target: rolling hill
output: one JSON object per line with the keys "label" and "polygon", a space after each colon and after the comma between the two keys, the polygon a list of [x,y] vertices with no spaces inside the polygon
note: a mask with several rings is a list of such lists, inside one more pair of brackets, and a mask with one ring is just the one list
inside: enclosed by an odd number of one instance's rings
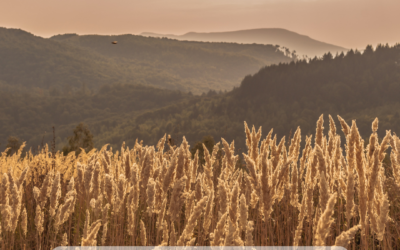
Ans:
{"label": "rolling hill", "polygon": [[191,32],[181,35],[166,35],[147,32],[142,33],[141,35],[153,37],[166,37],[174,39],[193,41],[216,42],[225,42],[249,44],[257,43],[258,44],[270,44],[277,45],[288,48],[292,51],[295,50],[298,56],[306,55],[312,58],[316,56],[321,56],[326,53],[330,52],[334,54],[347,51],[347,49],[342,47],[330,44],[315,40],[307,36],[296,33],[285,29],[275,28],[266,28],[262,29],[255,29],[234,31],[222,32],[201,33]]}
{"label": "rolling hill", "polygon": [[[101,85],[118,83],[139,84],[199,94],[212,90],[230,90],[234,87],[239,85],[243,75],[257,71],[262,66],[292,61],[274,46],[268,45],[246,45],[219,43],[181,42],[167,39],[149,38],[131,35],[113,36],[92,36],[60,35],[47,39],[33,35],[23,30],[0,28],[0,86],[6,86],[26,88],[56,89],[65,93],[86,88],[94,90],[99,89]],[[116,46],[110,43],[114,40],[120,40]]]}
{"label": "rolling hill", "polygon": [[32,88],[47,89],[53,87],[69,90],[76,88],[81,88],[84,84],[89,88],[100,86],[105,83],[129,80],[127,72],[117,67],[109,60],[105,57],[80,48],[71,46],[47,39],[36,36],[22,30],[0,28],[0,80],[3,85],[9,85],[15,88],[20,87],[23,89]]}
{"label": "rolling hill", "polygon": [[[132,35],[107,36],[93,35],[80,36],[71,34],[54,36],[50,39],[81,48],[107,57],[122,64],[121,68],[130,65],[143,73],[141,84],[151,84],[164,89],[163,84],[159,84],[155,74],[163,74],[168,75],[175,79],[177,87],[168,89],[177,89],[185,91],[191,91],[197,94],[210,90],[230,90],[235,86],[239,86],[242,77],[248,73],[255,72],[262,66],[287,62],[292,60],[274,46],[268,45],[244,45],[229,43],[219,43],[187,42],[168,39],[150,38]],[[109,41],[118,41],[117,45],[111,45]]]}

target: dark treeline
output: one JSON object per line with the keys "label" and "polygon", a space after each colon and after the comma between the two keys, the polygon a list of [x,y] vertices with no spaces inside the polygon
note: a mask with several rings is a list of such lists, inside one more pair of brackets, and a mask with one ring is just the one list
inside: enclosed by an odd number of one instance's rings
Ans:
{"label": "dark treeline", "polygon": [[195,97],[193,95],[183,94],[178,91],[165,90],[139,85],[127,85],[115,84],[115,85],[103,85],[97,93],[90,93],[84,90],[72,94],[66,95],[52,91],[40,93],[16,92],[11,92],[0,89],[0,138],[0,148],[5,149],[7,138],[13,136],[27,142],[27,147],[34,147],[43,143],[50,143],[52,139],[52,126],[55,126],[57,148],[61,149],[67,142],[67,137],[72,135],[73,129],[81,122],[85,123],[95,136],[96,147],[106,143],[117,145],[122,142],[120,137],[113,134],[116,127],[124,126],[127,122],[131,122],[137,115],[147,111],[160,108]]}

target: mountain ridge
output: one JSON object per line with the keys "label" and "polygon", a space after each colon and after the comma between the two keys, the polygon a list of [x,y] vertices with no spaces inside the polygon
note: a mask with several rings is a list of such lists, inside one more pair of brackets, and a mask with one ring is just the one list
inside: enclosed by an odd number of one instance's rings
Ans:
{"label": "mountain ridge", "polygon": [[[84,87],[96,89],[103,84],[124,83],[149,85],[164,89],[179,90],[196,94],[206,93],[210,90],[229,90],[238,86],[244,75],[256,72],[260,68],[267,65],[288,62],[292,60],[274,46],[268,45],[246,45],[219,43],[187,42],[168,39],[150,38],[130,34],[115,36],[87,35],[67,34],[44,38],[19,29],[12,29],[0,28],[0,85],[6,84],[15,86],[44,88],[73,89],[77,90]],[[117,45],[110,44],[115,40],[119,40]]]}
{"label": "mountain ridge", "polygon": [[194,40],[208,42],[231,42],[251,44],[253,43],[262,44],[272,44],[287,48],[291,50],[295,50],[299,56],[306,55],[309,57],[320,56],[328,52],[334,54],[347,51],[349,49],[339,46],[316,40],[306,35],[280,28],[260,28],[258,29],[252,29],[232,31],[214,32],[188,32],[182,35],[160,34],[149,32],[144,32],[140,35],[158,37],[166,37],[179,40]]}

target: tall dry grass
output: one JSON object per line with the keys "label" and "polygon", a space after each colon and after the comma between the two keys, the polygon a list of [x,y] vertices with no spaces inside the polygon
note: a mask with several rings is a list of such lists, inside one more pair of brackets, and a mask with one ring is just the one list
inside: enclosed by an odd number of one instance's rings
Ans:
{"label": "tall dry grass", "polygon": [[[400,161],[400,139],[389,131],[381,141],[377,136],[378,122],[377,118],[372,125],[372,133],[367,144],[360,135],[355,122],[350,126],[338,116],[346,142],[343,149],[333,118],[329,116],[329,133],[325,136],[323,115],[318,119],[314,144],[310,135],[305,138],[305,147],[301,150],[302,134],[299,127],[291,138],[278,140],[272,129],[263,140],[261,130],[249,129],[245,122],[246,143],[248,150],[243,156],[246,163],[244,168],[236,168],[239,156],[235,154],[234,142],[229,143],[222,138],[211,153],[204,147],[205,164],[200,167],[197,152],[193,160],[185,137],[179,147],[169,145],[164,136],[156,146],[144,146],[137,142],[133,149],[123,146],[115,153],[106,145],[98,151],[83,152],[77,157],[72,153],[67,156],[57,153],[53,156],[46,146],[37,156],[30,153],[21,158],[22,148],[11,157],[2,152],[0,160],[2,174],[0,187],[1,249],[49,249],[59,246],[92,246],[96,245],[119,246],[196,246],[253,246],[312,246],[342,246],[351,249],[400,249],[399,211]],[[385,157],[390,146],[390,157]]]}

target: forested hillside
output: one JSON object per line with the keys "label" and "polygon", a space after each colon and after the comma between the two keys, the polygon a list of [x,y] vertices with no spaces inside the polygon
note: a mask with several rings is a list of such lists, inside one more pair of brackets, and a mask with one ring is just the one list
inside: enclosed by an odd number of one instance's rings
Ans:
{"label": "forested hillside", "polygon": [[47,89],[51,88],[58,89],[64,92],[69,92],[75,89],[80,89],[84,85],[88,88],[94,88],[105,83],[120,81],[131,81],[127,70],[117,67],[113,62],[108,60],[103,56],[77,47],[71,46],[47,39],[35,36],[22,30],[0,28],[0,80],[4,86],[9,85],[9,88],[18,89]]}
{"label": "forested hillside", "polygon": [[[50,93],[9,92],[0,89],[0,150],[4,150],[9,136],[14,136],[27,143],[28,148],[36,149],[42,142],[49,144],[52,140],[52,126],[55,126],[56,134],[56,143],[57,149],[61,149],[66,143],[66,137],[71,136],[74,128],[81,122],[85,123],[94,135],[96,146],[104,143],[121,144],[120,137],[115,138],[112,132],[115,127],[119,127],[146,111],[157,109],[189,99],[195,98],[194,96],[175,91],[165,90],[144,86],[115,84],[117,85],[103,85],[97,93],[80,92],[69,94],[64,94],[54,91]],[[129,134],[125,127],[125,133]]]}
{"label": "forested hillside", "polygon": [[[93,91],[98,90],[102,84],[140,84],[198,94],[212,90],[230,90],[235,86],[239,85],[243,75],[255,72],[261,67],[275,63],[290,62],[292,59],[272,45],[246,45],[222,43],[209,43],[187,42],[130,35],[116,36],[90,36],[62,35],[47,39],[35,36],[23,30],[0,28],[0,87],[17,90],[22,89],[39,92],[50,89],[56,90],[63,93],[77,92],[84,88]],[[113,40],[118,40],[118,44],[111,44]]]}
{"label": "forested hillside", "polygon": [[47,141],[51,139],[50,133],[52,124],[56,126],[57,146],[61,146],[66,143],[66,137],[71,135],[73,128],[80,122],[86,123],[94,136],[95,147],[109,142],[115,148],[124,141],[132,146],[136,138],[149,145],[154,145],[164,133],[170,133],[177,143],[185,136],[191,145],[210,134],[217,142],[221,136],[230,141],[234,139],[237,150],[245,149],[243,120],[250,125],[261,126],[266,134],[272,127],[279,137],[286,136],[300,126],[303,134],[313,134],[318,117],[322,114],[335,116],[339,114],[349,122],[355,118],[362,137],[371,133],[370,125],[375,117],[379,117],[379,129],[378,133],[381,138],[389,127],[394,133],[400,134],[400,45],[392,47],[380,46],[374,50],[368,46],[363,54],[352,51],[334,58],[329,53],[321,59],[264,67],[256,74],[246,76],[239,87],[225,94],[218,94],[212,91],[199,97],[179,92],[161,90],[142,86],[118,85],[105,86],[97,93],[80,92],[68,95],[56,92],[41,95],[29,93],[22,94],[3,91],[0,100],[0,124],[2,128],[0,138],[4,138],[0,147],[4,148],[7,135],[17,136],[35,146],[41,142],[44,130],[48,133]]}
{"label": "forested hillside", "polygon": [[[240,87],[225,95],[212,98],[203,98],[190,106],[182,106],[180,111],[167,108],[141,115],[136,119],[135,124],[142,124],[142,128],[158,129],[170,133],[178,139],[185,135],[190,142],[200,140],[203,135],[213,135],[217,141],[221,136],[229,140],[235,140],[237,146],[243,149],[245,144],[243,137],[244,129],[243,120],[251,125],[262,126],[265,134],[272,128],[280,136],[289,136],[289,130],[294,132],[299,125],[304,134],[313,134],[315,129],[315,123],[321,114],[336,116],[338,114],[351,123],[351,119],[356,119],[362,136],[368,136],[371,131],[370,125],[374,118],[378,116],[380,123],[379,135],[383,137],[386,129],[392,128],[392,132],[400,134],[400,44],[393,47],[380,46],[373,50],[369,45],[363,54],[351,50],[346,55],[342,54],[334,58],[330,54],[326,54],[322,59],[316,59],[309,62],[301,61],[267,67],[262,69],[254,75],[249,75],[244,78]],[[137,136],[149,133],[146,129],[136,130]],[[156,143],[156,136],[147,143]]]}
{"label": "forested hillside", "polygon": [[[255,72],[262,66],[291,61],[289,54],[281,52],[276,46],[255,44],[217,43],[191,42],[131,35],[106,36],[96,35],[87,35],[79,36],[75,34],[68,34],[55,36],[50,39],[98,53],[119,63],[123,68],[130,67],[135,71],[136,82],[142,84],[150,84],[162,88],[177,89],[185,91],[191,91],[197,94],[211,90],[231,90],[234,86],[238,86],[244,75]],[[110,41],[118,41],[113,46]],[[169,81],[165,84],[164,75]]]}

